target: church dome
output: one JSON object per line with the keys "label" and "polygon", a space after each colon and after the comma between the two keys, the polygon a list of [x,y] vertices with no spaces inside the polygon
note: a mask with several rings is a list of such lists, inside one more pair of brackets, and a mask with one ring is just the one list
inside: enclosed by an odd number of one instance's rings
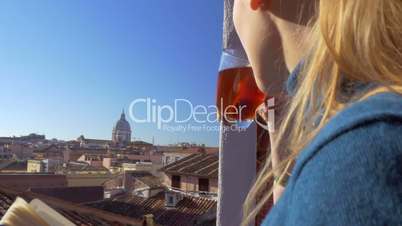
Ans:
{"label": "church dome", "polygon": [[114,128],[115,131],[124,131],[131,132],[131,128],[129,122],[126,120],[124,112],[123,111],[119,120],[118,120]]}

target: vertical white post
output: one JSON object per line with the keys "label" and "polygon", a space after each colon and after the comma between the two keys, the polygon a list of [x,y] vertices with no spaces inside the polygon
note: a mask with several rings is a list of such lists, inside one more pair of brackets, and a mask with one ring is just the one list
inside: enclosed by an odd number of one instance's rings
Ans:
{"label": "vertical white post", "polygon": [[257,133],[256,124],[252,123],[249,128],[241,131],[233,131],[227,126],[221,126],[220,141],[219,172],[219,188],[217,214],[217,226],[237,226],[240,224],[242,216],[242,206],[245,198],[256,176],[256,139]]}

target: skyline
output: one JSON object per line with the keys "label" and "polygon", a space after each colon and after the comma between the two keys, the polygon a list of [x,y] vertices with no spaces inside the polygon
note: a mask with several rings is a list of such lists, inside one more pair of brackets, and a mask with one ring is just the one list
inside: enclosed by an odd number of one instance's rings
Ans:
{"label": "skyline", "polygon": [[[184,0],[178,0],[174,4],[163,1],[154,0],[143,2],[126,0],[117,2],[103,1],[78,1],[60,1],[43,0],[34,2],[16,1],[0,1],[0,76],[1,80],[0,97],[0,136],[18,136],[33,133],[44,134],[48,139],[55,138],[65,140],[75,139],[82,134],[88,138],[111,139],[111,131],[123,108],[127,113],[130,103],[137,98],[153,98],[161,105],[172,104],[175,99],[186,98],[196,105],[208,105],[215,104],[216,81],[221,50],[223,2],[210,0],[189,2]],[[171,144],[179,142],[194,142],[214,146],[218,145],[218,133],[209,131],[193,132],[169,132],[160,130],[152,123],[137,124],[128,117],[133,133],[132,138],[150,142],[154,136],[156,144]],[[144,114],[144,109],[134,109],[140,114]]]}

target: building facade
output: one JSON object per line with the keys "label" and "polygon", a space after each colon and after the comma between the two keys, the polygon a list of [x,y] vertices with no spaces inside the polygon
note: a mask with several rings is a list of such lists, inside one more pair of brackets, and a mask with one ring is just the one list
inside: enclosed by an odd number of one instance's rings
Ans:
{"label": "building facade", "polygon": [[27,172],[30,173],[48,173],[55,172],[59,169],[61,162],[60,160],[48,159],[44,159],[42,160],[28,160],[27,163]]}
{"label": "building facade", "polygon": [[91,139],[84,137],[84,135],[79,136],[76,141],[79,143],[79,147],[81,148],[90,149],[106,149],[110,147],[111,141],[109,140],[95,139]]}
{"label": "building facade", "polygon": [[161,169],[164,173],[164,183],[166,187],[186,193],[196,195],[203,196],[207,196],[215,199],[218,191],[218,166],[219,160],[217,154],[205,154],[201,153],[191,155],[166,166]]}
{"label": "building facade", "polygon": [[43,164],[41,160],[28,160],[27,165],[27,172],[30,173],[39,173],[44,172],[44,168]]}
{"label": "building facade", "polygon": [[2,146],[0,146],[0,160],[9,160],[13,159],[13,154],[11,153],[12,152],[6,149]]}

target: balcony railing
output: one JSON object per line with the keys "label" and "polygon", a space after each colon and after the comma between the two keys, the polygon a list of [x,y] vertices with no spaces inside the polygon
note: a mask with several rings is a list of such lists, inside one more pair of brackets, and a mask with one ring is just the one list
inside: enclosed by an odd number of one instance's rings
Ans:
{"label": "balcony railing", "polygon": [[199,197],[206,198],[210,199],[218,201],[217,200],[218,194],[213,192],[199,191],[184,191],[180,189],[171,187],[168,187],[168,190],[174,192],[181,193],[179,194],[187,195],[195,197]]}

